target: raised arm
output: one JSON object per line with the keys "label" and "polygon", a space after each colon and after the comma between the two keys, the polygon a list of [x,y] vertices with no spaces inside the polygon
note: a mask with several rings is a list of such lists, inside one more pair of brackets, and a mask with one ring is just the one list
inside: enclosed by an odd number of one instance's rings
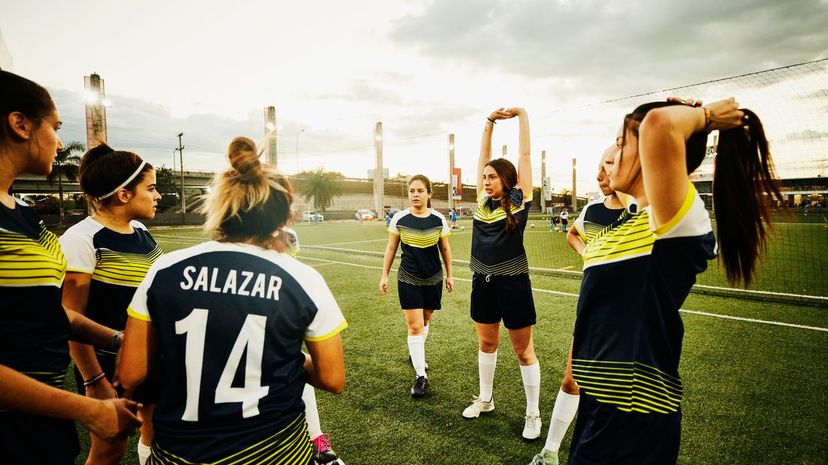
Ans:
{"label": "raised arm", "polygon": [[532,175],[531,158],[530,135],[528,114],[524,108],[515,107],[507,110],[509,114],[519,117],[519,134],[518,157],[517,169],[518,173],[518,184],[524,192],[524,195],[531,193],[532,185]]}
{"label": "raised arm", "polygon": [[495,125],[498,120],[511,118],[515,116],[507,111],[504,107],[490,113],[485,124],[481,140],[481,145],[477,171],[476,192],[478,198],[484,189],[483,182],[483,170],[488,162],[491,160],[491,151],[492,133]]}
{"label": "raised arm", "polygon": [[685,143],[694,133],[704,130],[706,126],[709,130],[733,128],[741,123],[743,115],[734,99],[730,98],[700,108],[682,105],[670,106],[652,110],[646,115],[639,128],[639,144],[641,167],[644,189],[654,223],[656,227],[660,226],[671,220],[678,212],[686,196],[688,177],[686,166],[686,152]]}

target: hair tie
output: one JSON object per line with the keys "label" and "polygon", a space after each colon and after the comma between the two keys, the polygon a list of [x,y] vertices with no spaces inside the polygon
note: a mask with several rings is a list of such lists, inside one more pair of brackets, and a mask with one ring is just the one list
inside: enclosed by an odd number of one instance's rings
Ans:
{"label": "hair tie", "polygon": [[146,164],[146,161],[142,161],[136,170],[123,182],[112,191],[102,196],[97,198],[101,200],[109,197],[116,193],[119,190],[125,187],[137,177]]}
{"label": "hair tie", "polygon": [[523,204],[523,193],[521,189],[517,188],[512,188],[509,193],[509,197],[510,203],[514,206],[520,208]]}

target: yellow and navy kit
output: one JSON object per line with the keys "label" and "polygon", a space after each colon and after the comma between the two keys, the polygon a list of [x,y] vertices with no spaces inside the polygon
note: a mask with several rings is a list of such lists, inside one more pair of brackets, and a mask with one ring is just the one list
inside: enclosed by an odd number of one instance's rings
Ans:
{"label": "yellow and navy kit", "polygon": [[512,205],[511,210],[518,222],[516,229],[509,231],[506,226],[506,214],[501,205],[500,201],[495,201],[483,193],[479,195],[477,208],[474,214],[470,267],[473,272],[485,275],[518,275],[528,273],[528,263],[523,243],[523,236],[527,222],[529,210],[532,200],[532,191],[525,193],[517,188],[523,201],[520,205]]}
{"label": "yellow and navy kit", "polygon": [[62,387],[65,372],[70,360],[68,348],[69,323],[62,306],[60,289],[65,276],[66,261],[56,236],[48,230],[30,207],[18,200],[14,210],[0,204],[0,300],[2,307],[0,314],[0,363],[30,375],[53,386]]}
{"label": "yellow and navy kit", "polygon": [[[16,200],[15,209],[0,204],[0,303],[0,363],[54,387],[63,388],[66,370],[70,361],[68,341],[70,328],[68,319],[62,306],[60,289],[65,276],[66,260],[60,247],[57,236],[47,230],[34,211],[23,202]],[[0,410],[0,449],[3,463],[27,464],[72,464],[79,451],[76,429],[73,420],[46,417],[17,412]]]}
{"label": "yellow and navy kit", "polygon": [[443,215],[435,210],[429,209],[428,215],[422,217],[414,215],[409,208],[395,214],[388,226],[389,232],[399,236],[401,244],[402,256],[398,274],[399,281],[416,286],[426,286],[441,283],[443,278],[438,245],[439,239],[450,235],[450,229]]}
{"label": "yellow and navy kit", "polygon": [[588,202],[581,211],[573,226],[580,237],[586,243],[593,239],[606,227],[620,218],[625,209],[609,209],[604,203],[605,198]]}
{"label": "yellow and navy kit", "polygon": [[265,463],[308,464],[311,448],[304,421],[304,407],[301,397],[306,378],[302,341],[320,341],[334,336],[348,326],[322,275],[289,255],[251,245],[212,241],[164,255],[155,262],[136,291],[128,311],[131,317],[151,322],[156,332],[165,382],[153,416],[154,432],[153,463]]}
{"label": "yellow and navy kit", "polygon": [[647,207],[636,213],[626,212],[615,222],[597,234],[586,246],[584,254],[584,273],[577,310],[572,360],[573,374],[583,394],[621,411],[649,414],[668,414],[680,411],[683,389],[678,370],[684,329],[679,311],[698,275],[706,269],[708,261],[716,257],[716,244],[708,213],[693,186],[690,182],[685,200],[674,218],[657,228],[652,223]]}
{"label": "yellow and navy kit", "polygon": [[86,314],[91,319],[105,326],[119,330],[124,329],[127,316],[126,309],[136,288],[140,284],[151,264],[163,253],[143,224],[134,220],[130,223],[134,231],[129,234],[120,233],[107,228],[90,216],[66,230],[59,240],[67,259],[67,271],[89,274],[91,278]]}

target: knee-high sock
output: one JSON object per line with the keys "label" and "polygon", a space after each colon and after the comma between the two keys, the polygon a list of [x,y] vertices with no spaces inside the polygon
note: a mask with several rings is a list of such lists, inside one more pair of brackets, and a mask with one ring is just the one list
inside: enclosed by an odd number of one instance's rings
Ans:
{"label": "knee-high sock", "polygon": [[546,441],[544,448],[551,451],[556,452],[559,450],[560,444],[577,412],[580,396],[566,393],[561,389],[558,394],[553,409]]}
{"label": "knee-high sock", "polygon": [[424,325],[422,333],[424,342],[427,340],[429,334],[429,330],[430,326],[427,324],[425,325]]}
{"label": "knee-high sock", "polygon": [[409,335],[407,340],[409,352],[412,362],[412,364],[417,376],[426,376],[425,363],[424,337],[421,333],[420,335]]}
{"label": "knee-high sock", "polygon": [[148,460],[151,455],[151,446],[146,445],[142,442],[143,438],[142,436],[137,443],[137,453],[140,465],[146,465]]}
{"label": "knee-high sock", "polygon": [[527,402],[526,411],[526,415],[539,415],[539,401],[541,374],[538,361],[533,364],[526,366],[520,366],[520,369],[524,387]]}
{"label": "knee-high sock", "polygon": [[322,434],[321,426],[314,387],[309,384],[305,384],[302,396],[302,399],[305,404],[305,411],[309,437],[312,439]]}
{"label": "knee-high sock", "polygon": [[493,394],[493,383],[497,359],[497,351],[490,354],[479,350],[478,356],[479,370],[479,383],[480,389],[479,396],[482,401],[491,401]]}

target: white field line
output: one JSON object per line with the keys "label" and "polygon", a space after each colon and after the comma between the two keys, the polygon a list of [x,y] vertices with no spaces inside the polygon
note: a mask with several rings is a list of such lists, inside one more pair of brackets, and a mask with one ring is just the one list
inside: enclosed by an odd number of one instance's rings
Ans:
{"label": "white field line", "polygon": [[[824,332],[828,332],[828,328],[803,325],[781,322],[740,317],[692,310],[680,309],[680,312],[690,314],[754,323],[818,331]],[[330,260],[317,258],[305,257],[301,257],[301,261],[310,260],[324,262],[328,264],[336,264],[356,267],[375,270],[382,270],[383,267]],[[536,292],[577,298],[580,294],[537,288],[532,288],[533,292]],[[454,278],[454,281],[471,282],[471,279],[458,278]],[[396,269],[393,268],[390,270],[396,272]]]}
{"label": "white field line", "polygon": [[[787,297],[805,299],[809,299],[824,302],[828,302],[828,297],[822,296],[754,290],[739,289],[698,284],[694,284],[696,288],[731,292],[736,294],[741,293],[757,296],[780,297]],[[379,254],[380,252],[334,247],[327,245],[306,245],[308,249],[316,248],[320,249],[362,254],[367,252]],[[187,240],[177,236],[153,235],[153,237],[160,238],[168,242],[193,245],[205,241],[203,240]],[[564,269],[559,268],[530,267],[530,271],[554,272],[581,275],[582,271]],[[337,245],[384,241],[388,239],[376,239],[374,240],[359,241],[333,244],[329,245]],[[454,259],[453,261],[463,264],[469,264],[467,260]],[[175,239],[166,239],[168,236]]]}

